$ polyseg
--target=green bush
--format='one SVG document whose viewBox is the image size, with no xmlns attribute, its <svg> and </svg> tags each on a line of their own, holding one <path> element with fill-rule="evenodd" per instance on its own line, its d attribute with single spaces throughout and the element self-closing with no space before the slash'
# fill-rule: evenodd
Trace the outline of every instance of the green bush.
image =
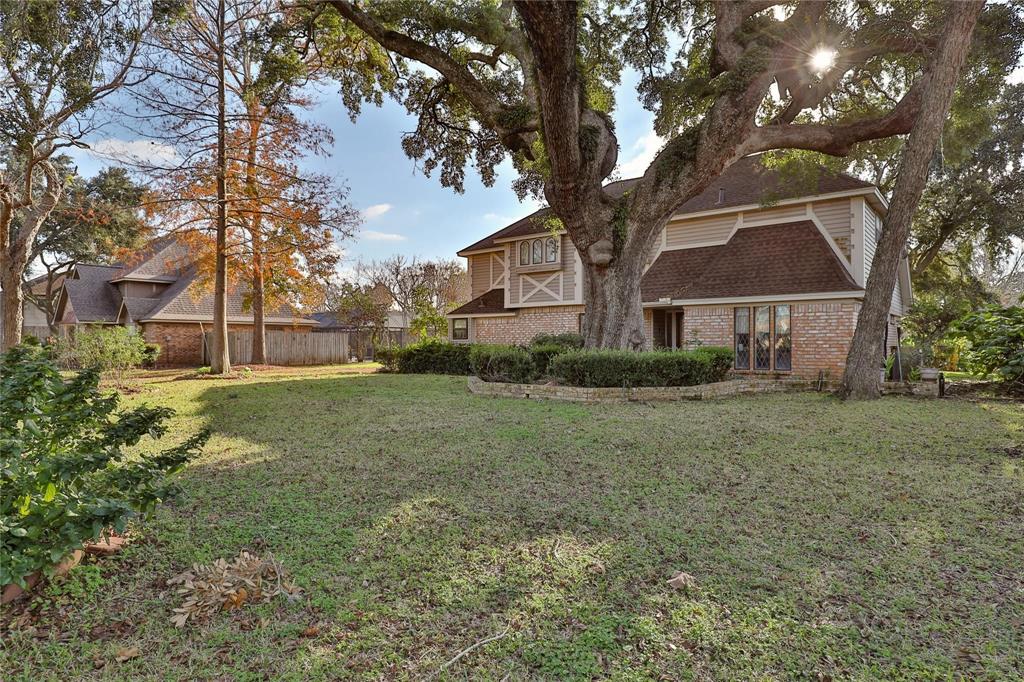
<svg viewBox="0 0 1024 682">
<path fill-rule="evenodd" d="M 161 344 L 153 343 L 146 343 L 143 350 L 143 355 L 142 364 L 144 367 L 151 368 L 155 366 L 162 350 Z"/>
<path fill-rule="evenodd" d="M 146 341 L 133 330 L 119 326 L 96 326 L 79 331 L 72 336 L 61 339 L 58 344 L 59 354 L 63 365 L 67 368 L 94 369 L 113 378 L 119 385 L 122 381 L 124 372 L 142 365 L 146 357 Z"/>
<path fill-rule="evenodd" d="M 36 571 L 46 571 L 86 541 L 98 539 L 108 527 L 121 532 L 132 515 L 149 513 L 174 490 L 166 478 L 197 454 L 209 435 L 203 431 L 178 445 L 153 454 L 128 454 L 145 436 L 158 440 L 166 431 L 165 421 L 174 413 L 170 408 L 141 406 L 130 410 L 118 410 L 118 394 L 100 395 L 97 370 L 87 369 L 65 382 L 49 351 L 34 344 L 22 344 L 5 353 L 0 361 L 0 585 L 14 583 L 25 587 L 25 578 Z"/>
<path fill-rule="evenodd" d="M 988 306 L 965 317 L 955 324 L 952 336 L 969 342 L 969 348 L 963 352 L 963 362 L 972 373 L 982 375 L 993 373 L 1010 382 L 1024 382 L 1024 307 L 1018 306 Z"/>
<path fill-rule="evenodd" d="M 541 333 L 532 338 L 530 342 L 530 346 L 555 345 L 571 349 L 581 349 L 584 345 L 584 339 L 581 334 L 569 332 L 555 334 L 551 333 Z"/>
<path fill-rule="evenodd" d="M 731 365 L 731 349 L 715 347 L 703 347 L 692 351 L 666 351 L 638 352 L 619 350 L 573 350 L 554 356 L 549 367 L 549 374 L 570 386 L 595 387 L 686 386 L 723 381 Z"/>
<path fill-rule="evenodd" d="M 551 361 L 555 356 L 573 349 L 567 346 L 551 343 L 532 345 L 527 349 L 531 357 L 539 375 L 547 375 L 549 371 L 549 366 Z"/>
<path fill-rule="evenodd" d="M 393 347 L 374 348 L 374 360 L 382 365 L 379 371 L 389 373 L 397 372 L 398 353 L 402 348 Z"/>
<path fill-rule="evenodd" d="M 537 378 L 538 371 L 530 352 L 522 348 L 511 346 L 481 344 L 473 346 L 470 355 L 470 364 L 473 373 L 484 381 L 493 382 L 516 383 L 528 383 Z"/>
<path fill-rule="evenodd" d="M 471 344 L 455 344 L 433 340 L 429 340 L 399 349 L 391 349 L 383 354 L 379 350 L 377 358 L 384 367 L 384 371 L 391 371 L 401 373 L 425 373 L 459 375 L 467 375 L 471 373 L 469 359 Z"/>
</svg>

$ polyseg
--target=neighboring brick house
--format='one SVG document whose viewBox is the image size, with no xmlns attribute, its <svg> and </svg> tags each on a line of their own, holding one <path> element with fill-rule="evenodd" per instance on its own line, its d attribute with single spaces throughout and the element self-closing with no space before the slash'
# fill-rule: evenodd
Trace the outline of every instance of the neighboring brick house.
<svg viewBox="0 0 1024 682">
<path fill-rule="evenodd" d="M 139 329 L 146 340 L 161 345 L 160 365 L 200 365 L 203 361 L 204 332 L 211 331 L 213 319 L 213 295 L 211 289 L 200 282 L 187 246 L 172 238 L 166 238 L 153 243 L 128 265 L 101 265 L 79 264 L 68 275 L 59 294 L 55 314 L 63 334 L 70 333 L 77 327 L 91 325 L 121 325 Z M 253 316 L 245 302 L 248 287 L 240 285 L 228 288 L 228 331 L 252 330 Z M 267 330 L 308 331 L 318 325 L 317 321 L 302 316 L 288 306 L 266 311 L 265 322 Z"/>
<path fill-rule="evenodd" d="M 641 287 L 648 348 L 691 348 L 698 345 L 722 345 L 735 349 L 734 371 L 817 377 L 821 371 L 834 380 L 842 373 L 888 203 L 874 186 L 850 176 L 821 169 L 815 191 L 784 187 L 778 171 L 764 168 L 756 155 L 736 162 L 701 194 L 685 203 L 666 226 L 647 264 Z M 543 223 L 548 209 L 542 209 L 457 252 L 467 258 L 472 300 L 449 314 L 449 336 L 454 342 L 525 343 L 540 332 L 580 331 L 584 313 L 581 262 L 567 234 L 549 232 Z M 903 257 L 893 295 L 885 345 L 888 350 L 898 345 L 899 321 L 909 308 L 911 297 L 909 266 Z M 605 191 L 620 197 L 636 180 L 610 182 Z"/>
</svg>

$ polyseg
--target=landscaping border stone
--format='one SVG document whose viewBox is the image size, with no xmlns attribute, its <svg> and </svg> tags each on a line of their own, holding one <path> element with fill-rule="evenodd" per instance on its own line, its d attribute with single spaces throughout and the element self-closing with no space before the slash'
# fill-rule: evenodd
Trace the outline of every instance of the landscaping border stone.
<svg viewBox="0 0 1024 682">
<path fill-rule="evenodd" d="M 486 382 L 475 376 L 469 376 L 467 382 L 471 393 L 484 396 L 558 400 L 571 402 L 594 403 L 648 402 L 659 401 L 703 400 L 749 394 L 820 390 L 829 392 L 837 387 L 828 381 L 821 384 L 813 380 L 740 377 L 720 382 L 692 386 L 664 387 L 577 387 L 552 384 L 521 384 Z M 884 394 L 938 397 L 938 384 L 931 382 L 887 382 L 881 387 Z"/>
</svg>

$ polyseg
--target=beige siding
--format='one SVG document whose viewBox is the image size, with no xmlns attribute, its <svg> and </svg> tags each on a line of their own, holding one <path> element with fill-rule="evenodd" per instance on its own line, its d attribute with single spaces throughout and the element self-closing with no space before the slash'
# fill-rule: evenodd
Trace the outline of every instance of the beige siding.
<svg viewBox="0 0 1024 682">
<path fill-rule="evenodd" d="M 891 302 L 890 312 L 894 315 L 902 316 L 904 313 L 904 300 L 903 291 L 901 283 L 901 279 L 898 274 L 895 286 L 894 287 Z M 905 267 L 901 262 L 900 269 Z"/>
<path fill-rule="evenodd" d="M 535 266 L 518 266 L 518 244 L 513 247 L 514 255 L 510 269 L 509 301 L 511 305 L 539 305 L 571 302 L 575 300 L 576 270 L 576 253 L 575 248 L 567 236 L 560 236 L 560 263 L 539 268 Z"/>
<path fill-rule="evenodd" d="M 491 254 L 468 255 L 468 264 L 471 280 L 471 296 L 474 298 L 487 292 L 491 287 Z"/>
<path fill-rule="evenodd" d="M 871 264 L 876 250 L 876 230 L 880 233 L 881 221 L 878 215 L 869 206 L 865 205 L 864 248 L 864 265 L 865 269 L 864 276 L 865 283 L 871 268 Z"/>
<path fill-rule="evenodd" d="M 744 222 L 747 223 L 757 222 L 761 223 L 774 221 L 783 222 L 803 219 L 806 215 L 806 204 L 799 204 L 797 205 L 787 206 L 746 211 L 743 214 Z"/>
<path fill-rule="evenodd" d="M 723 216 L 718 216 L 670 222 L 665 229 L 665 248 L 669 250 L 687 248 L 703 244 L 716 243 L 724 243 L 727 239 L 737 221 L 737 214 L 728 214 Z"/>
<path fill-rule="evenodd" d="M 833 239 L 838 240 L 842 238 L 849 239 L 852 232 L 852 211 L 851 200 L 847 198 L 833 201 L 812 203 L 812 209 L 827 232 Z"/>
</svg>

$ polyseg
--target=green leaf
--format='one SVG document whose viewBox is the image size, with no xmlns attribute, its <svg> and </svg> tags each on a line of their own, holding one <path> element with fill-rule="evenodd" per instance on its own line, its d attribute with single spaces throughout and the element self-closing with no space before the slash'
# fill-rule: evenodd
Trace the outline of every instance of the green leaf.
<svg viewBox="0 0 1024 682">
<path fill-rule="evenodd" d="M 24 516 L 28 515 L 30 509 L 31 497 L 30 495 L 26 494 L 22 499 L 18 510 L 20 515 Z"/>
<path fill-rule="evenodd" d="M 10 530 L 10 534 L 16 537 L 23 537 L 27 535 L 27 529 L 20 527 L 16 527 Z"/>
<path fill-rule="evenodd" d="M 54 483 L 49 482 L 46 487 L 42 498 L 44 502 L 50 502 L 54 500 L 57 491 L 56 487 Z"/>
</svg>

